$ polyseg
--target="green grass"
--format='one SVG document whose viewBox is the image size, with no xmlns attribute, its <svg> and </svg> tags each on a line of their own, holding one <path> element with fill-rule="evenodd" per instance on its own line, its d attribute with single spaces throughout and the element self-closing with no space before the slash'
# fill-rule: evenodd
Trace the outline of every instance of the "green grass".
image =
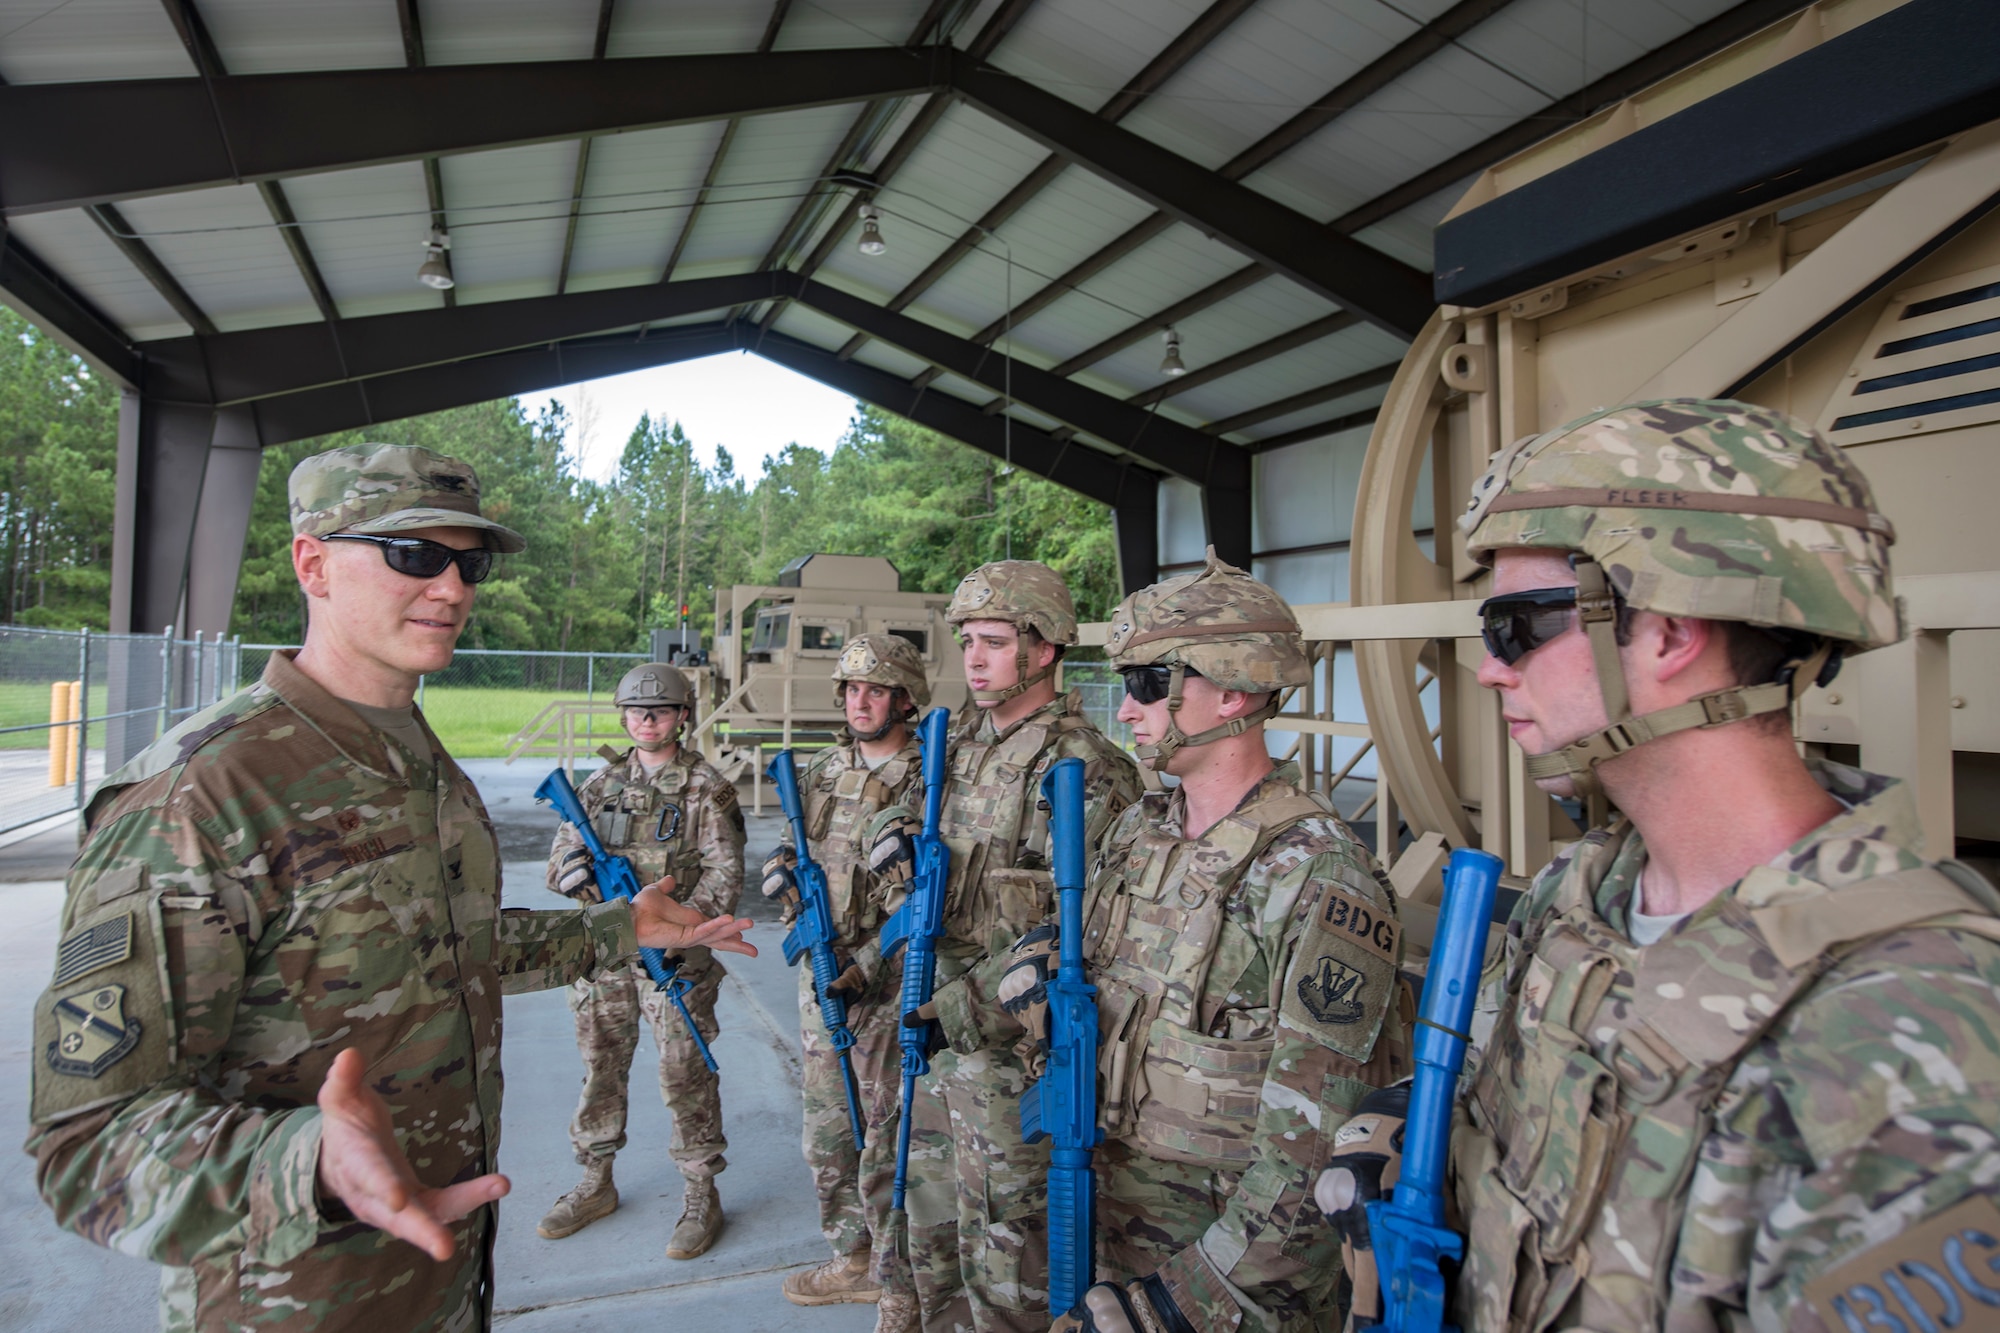
<svg viewBox="0 0 2000 1333">
<path fill-rule="evenodd" d="M 426 690 L 423 701 L 424 716 L 449 753 L 458 759 L 503 757 L 510 751 L 513 736 L 549 704 L 560 699 L 578 699 L 578 694 L 525 689 L 452 687 Z M 596 720 L 601 741 L 620 742 L 624 737 L 609 716 Z"/>
<path fill-rule="evenodd" d="M 49 721 L 51 685 L 44 683 L 0 682 L 0 727 L 45 724 Z M 0 750 L 48 750 L 50 733 L 46 730 L 0 733 Z M 88 711 L 93 717 L 102 715 L 107 709 L 108 686 L 100 684 L 91 688 Z M 91 733 L 93 744 L 102 744 L 102 729 L 92 726 Z"/>
</svg>

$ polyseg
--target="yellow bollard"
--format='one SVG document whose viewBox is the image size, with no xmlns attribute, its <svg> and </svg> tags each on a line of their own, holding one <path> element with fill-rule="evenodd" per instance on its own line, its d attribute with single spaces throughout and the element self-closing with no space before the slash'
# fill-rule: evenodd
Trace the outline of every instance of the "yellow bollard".
<svg viewBox="0 0 2000 1333">
<path fill-rule="evenodd" d="M 52 682 L 51 690 L 49 754 L 49 786 L 56 787 L 64 786 L 69 769 L 68 758 L 71 733 L 68 727 L 61 725 L 71 720 L 70 681 Z"/>
<path fill-rule="evenodd" d="M 74 785 L 78 778 L 79 766 L 83 763 L 86 750 L 86 741 L 81 724 L 83 700 L 83 681 L 70 681 L 68 719 L 72 726 L 64 729 L 70 738 L 67 745 L 66 785 Z"/>
</svg>

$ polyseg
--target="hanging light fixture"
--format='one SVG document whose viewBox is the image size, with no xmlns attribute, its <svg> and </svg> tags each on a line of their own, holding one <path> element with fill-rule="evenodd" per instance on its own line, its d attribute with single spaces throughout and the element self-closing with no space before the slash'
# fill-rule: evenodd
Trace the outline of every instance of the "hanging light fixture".
<svg viewBox="0 0 2000 1333">
<path fill-rule="evenodd" d="M 446 256 L 451 244 L 448 234 L 440 230 L 434 230 L 424 244 L 425 258 L 417 273 L 418 281 L 428 287 L 438 290 L 446 290 L 455 286 L 455 280 Z"/>
<path fill-rule="evenodd" d="M 1159 374 L 1170 377 L 1177 377 L 1188 372 L 1180 354 L 1180 338 L 1176 329 L 1170 326 L 1165 332 L 1166 351 L 1159 368 Z"/>
<path fill-rule="evenodd" d="M 872 204 L 864 203 L 859 206 L 858 214 L 863 225 L 857 248 L 864 255 L 877 256 L 886 252 L 888 248 L 880 229 L 878 212 Z"/>
</svg>

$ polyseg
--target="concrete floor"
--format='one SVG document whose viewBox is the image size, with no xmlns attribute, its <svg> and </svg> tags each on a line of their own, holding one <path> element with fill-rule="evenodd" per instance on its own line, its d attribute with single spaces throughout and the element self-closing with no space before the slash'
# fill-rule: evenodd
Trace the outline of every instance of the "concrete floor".
<svg viewBox="0 0 2000 1333">
<path fill-rule="evenodd" d="M 680 1208 L 681 1180 L 665 1150 L 671 1122 L 655 1091 L 656 1052 L 649 1034 L 642 1037 L 635 1072 L 628 1146 L 616 1166 L 622 1203 L 618 1213 L 561 1242 L 543 1241 L 533 1229 L 547 1206 L 577 1179 L 566 1130 L 582 1074 L 564 995 L 552 992 L 507 999 L 505 1137 L 499 1168 L 512 1178 L 513 1194 L 499 1207 L 497 1326 L 513 1333 L 628 1328 L 644 1321 L 731 1329 L 735 1333 L 790 1329 L 821 1333 L 859 1333 L 873 1327 L 873 1306 L 793 1307 L 779 1293 L 783 1274 L 827 1257 L 809 1176 L 801 1158 L 797 981 L 778 949 L 778 931 L 753 883 L 746 885 L 743 914 L 763 917 L 750 936 L 764 952 L 756 960 L 732 958 L 719 1006 L 724 1107 L 730 1166 L 718 1182 L 729 1224 L 715 1248 L 695 1261 L 668 1261 L 661 1252 Z M 57 1230 L 35 1194 L 31 1159 L 0 1152 L 0 1330 L 46 1333 L 89 1327 L 112 1333 L 155 1328 L 156 1270 Z M 9 928 L 0 938 L 0 1122 L 25 1136 L 31 1008 L 48 974 L 62 899 L 60 878 L 74 849 L 73 833 L 59 829 L 0 849 L 0 906 Z M 546 771 L 494 760 L 467 763 L 499 828 L 505 864 L 505 905 L 548 910 L 561 904 L 543 888 L 541 861 L 557 821 L 530 794 Z M 773 806 L 751 823 L 747 860 L 751 878 L 781 830 Z"/>
</svg>

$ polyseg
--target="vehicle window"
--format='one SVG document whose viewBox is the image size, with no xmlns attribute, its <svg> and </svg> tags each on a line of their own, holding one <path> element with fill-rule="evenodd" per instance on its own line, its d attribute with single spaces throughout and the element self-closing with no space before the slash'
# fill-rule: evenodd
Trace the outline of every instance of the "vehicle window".
<svg viewBox="0 0 2000 1333">
<path fill-rule="evenodd" d="M 928 657 L 928 634 L 926 630 L 909 628 L 890 627 L 888 633 L 906 640 L 913 644 L 922 655 Z"/>
<path fill-rule="evenodd" d="M 786 647 L 789 630 L 790 611 L 760 611 L 756 621 L 750 651 L 755 652 L 766 652 L 781 651 Z"/>
<path fill-rule="evenodd" d="M 806 623 L 801 625 L 801 641 L 800 646 L 802 651 L 837 651 L 843 647 L 845 640 L 845 627 L 841 625 Z"/>
</svg>

